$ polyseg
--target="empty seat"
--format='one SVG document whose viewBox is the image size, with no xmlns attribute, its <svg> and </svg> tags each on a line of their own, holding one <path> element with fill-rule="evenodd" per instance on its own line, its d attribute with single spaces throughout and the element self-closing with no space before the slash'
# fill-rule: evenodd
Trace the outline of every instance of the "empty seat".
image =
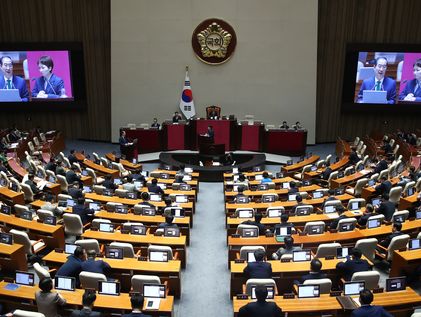
<svg viewBox="0 0 421 317">
<path fill-rule="evenodd" d="M 79 277 L 80 283 L 82 288 L 87 289 L 93 289 L 98 290 L 99 282 L 102 281 L 107 281 L 107 279 L 105 275 L 104 274 L 88 272 L 87 271 L 84 271 L 80 272 Z"/>
<path fill-rule="evenodd" d="M 356 281 L 364 281 L 365 283 L 365 288 L 368 289 L 372 290 L 373 289 L 378 288 L 379 284 L 380 277 L 380 273 L 376 271 L 366 271 L 362 272 L 356 272 L 352 275 L 351 282 Z"/>
<path fill-rule="evenodd" d="M 315 258 L 321 258 L 329 256 L 336 256 L 337 254 L 337 248 L 341 248 L 341 245 L 342 244 L 334 242 L 336 243 L 324 243 L 319 245 L 316 252 Z"/>
<path fill-rule="evenodd" d="M 133 275 L 131 279 L 132 292 L 136 292 L 143 293 L 143 285 L 146 284 L 161 284 L 161 280 L 160 280 L 159 276 L 151 275 Z"/>
</svg>

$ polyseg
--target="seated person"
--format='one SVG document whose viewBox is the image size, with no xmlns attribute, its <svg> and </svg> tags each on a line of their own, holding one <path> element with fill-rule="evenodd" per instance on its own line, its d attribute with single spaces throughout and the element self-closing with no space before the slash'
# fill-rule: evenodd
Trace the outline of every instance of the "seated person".
<svg viewBox="0 0 421 317">
<path fill-rule="evenodd" d="M 51 278 L 47 277 L 40 280 L 39 285 L 40 290 L 36 291 L 35 296 L 35 300 L 37 304 L 38 311 L 46 316 L 59 316 L 58 312 L 59 308 L 65 305 L 66 301 L 59 293 L 50 291 L 53 289 L 53 282 Z"/>
<path fill-rule="evenodd" d="M 358 224 L 361 226 L 366 226 L 368 218 L 374 215 L 375 215 L 374 210 L 374 208 L 372 204 L 367 204 L 365 208 L 365 212 L 364 213 L 358 220 Z"/>
<path fill-rule="evenodd" d="M 270 175 L 266 172 L 263 172 L 262 175 L 263 177 L 261 181 L 262 185 L 264 183 L 271 183 L 274 181 L 268 176 Z"/>
<path fill-rule="evenodd" d="M 268 292 L 266 286 L 256 286 L 255 292 L 257 300 L 249 303 L 239 309 L 238 317 L 279 317 L 283 316 L 281 308 L 278 307 L 276 303 L 272 302 L 267 302 L 266 299 Z"/>
<path fill-rule="evenodd" d="M 81 184 L 82 184 L 81 178 L 75 173 L 78 171 L 78 170 L 76 166 L 73 166 L 66 172 L 65 176 L 68 183 L 69 184 L 73 184 L 71 183 L 77 182 Z"/>
<path fill-rule="evenodd" d="M 129 192 L 133 193 L 136 192 L 136 188 L 133 182 L 133 177 L 130 175 L 129 174 L 126 178 L 126 182 L 122 185 L 123 189 L 128 191 Z"/>
<path fill-rule="evenodd" d="M 83 271 L 103 274 L 107 276 L 111 273 L 111 269 L 110 265 L 106 262 L 102 260 L 96 260 L 96 251 L 94 250 L 88 250 L 87 255 L 87 260 L 85 261 L 81 264 L 82 270 Z"/>
<path fill-rule="evenodd" d="M 377 214 L 382 214 L 385 216 L 385 220 L 390 222 L 394 213 L 396 208 L 396 204 L 390 201 L 389 200 L 389 196 L 386 192 L 382 195 L 382 199 L 380 205 L 375 209 Z"/>
<path fill-rule="evenodd" d="M 68 157 L 68 161 L 69 159 L 70 164 L 77 163 L 79 162 L 77 158 L 76 159 L 75 151 L 76 150 L 72 149 L 71 148 L 70 153 Z"/>
<path fill-rule="evenodd" d="M 143 201 L 139 204 L 144 205 L 146 205 L 152 207 L 156 207 L 151 203 L 149 202 L 150 198 L 150 196 L 148 192 L 142 192 L 140 196 Z"/>
<path fill-rule="evenodd" d="M 332 168 L 331 170 L 330 163 L 328 162 L 326 162 L 326 166 L 324 170 L 320 175 L 320 177 L 322 180 L 326 180 L 326 182 L 329 178 L 331 173 L 332 173 Z"/>
<path fill-rule="evenodd" d="M 302 130 L 303 128 L 300 122 L 298 120 L 295 124 L 294 126 L 293 124 L 293 129 L 298 130 Z"/>
<path fill-rule="evenodd" d="M 402 227 L 402 223 L 398 222 L 394 222 L 392 226 L 392 233 L 389 235 L 379 243 L 382 246 L 387 249 L 389 246 L 393 238 L 395 237 L 403 234 L 401 231 Z"/>
<path fill-rule="evenodd" d="M 104 182 L 102 183 L 102 187 L 103 186 L 108 189 L 113 191 L 118 188 L 118 185 L 114 184 L 113 180 L 111 175 L 106 175 L 105 178 Z"/>
<path fill-rule="evenodd" d="M 385 310 L 382 306 L 379 306 L 371 305 L 372 302 L 374 297 L 371 291 L 367 289 L 364 289 L 364 290 L 360 292 L 359 300 L 362 306 L 352 311 L 351 316 L 352 317 L 393 317 L 393 315 L 392 315 Z"/>
<path fill-rule="evenodd" d="M 218 118 L 218 114 L 215 108 L 213 108 L 208 114 L 208 119 L 215 120 L 219 119 Z"/>
<path fill-rule="evenodd" d="M 385 193 L 389 194 L 390 190 L 392 187 L 392 183 L 389 181 L 387 176 L 382 176 L 380 180 L 381 183 L 375 187 L 375 194 L 378 195 L 382 195 Z"/>
<path fill-rule="evenodd" d="M 172 119 L 173 123 L 178 123 L 181 119 L 182 121 L 182 116 L 180 115 L 178 111 L 175 111 L 173 116 Z"/>
<path fill-rule="evenodd" d="M 306 280 L 313 279 L 322 279 L 327 277 L 327 275 L 326 274 L 321 272 L 322 266 L 322 262 L 318 259 L 313 259 L 310 264 L 310 272 L 307 274 L 303 275 L 299 281 L 296 281 L 293 283 L 298 284 L 303 284 Z"/>
<path fill-rule="evenodd" d="M 283 227 L 289 227 L 294 228 L 294 224 L 289 222 L 288 223 L 289 217 L 290 216 L 286 213 L 283 213 L 280 217 L 280 223 L 275 225 L 274 227 L 274 231 L 272 232 L 276 233 L 277 229 Z M 296 230 L 294 229 L 293 229 L 294 231 Z"/>
<path fill-rule="evenodd" d="M 264 262 L 265 253 L 263 250 L 259 249 L 254 251 L 255 262 L 249 262 L 242 272 L 245 274 L 246 279 L 255 278 L 272 278 L 272 268 L 270 263 Z"/>
<path fill-rule="evenodd" d="M 154 193 L 162 195 L 164 195 L 164 190 L 160 187 L 158 185 L 158 181 L 155 177 L 148 186 L 148 190 L 150 193 Z"/>
<path fill-rule="evenodd" d="M 165 217 L 165 221 L 164 223 L 160 223 L 157 228 L 167 228 L 171 227 L 174 228 L 179 226 L 177 224 L 173 223 L 174 219 L 174 216 L 170 215 L 166 215 Z"/>
<path fill-rule="evenodd" d="M 388 168 L 388 163 L 385 158 L 383 158 L 379 161 L 376 157 L 373 161 L 373 165 L 374 163 L 375 165 L 373 172 L 374 173 L 379 173 L 384 170 Z"/>
<path fill-rule="evenodd" d="M 345 210 L 340 208 L 339 207 L 339 211 L 338 209 L 337 212 L 339 215 L 340 216 L 336 218 L 330 222 L 330 224 L 329 228 L 332 229 L 336 229 L 340 220 L 342 219 L 346 219 L 348 218 L 344 213 Z"/>
<path fill-rule="evenodd" d="M 292 181 L 288 184 L 290 184 L 290 189 L 288 191 L 288 195 L 291 194 L 295 194 L 299 192 L 298 188 L 295 186 L 297 186 L 295 181 Z"/>
<path fill-rule="evenodd" d="M 57 276 L 74 277 L 76 280 L 76 286 L 80 285 L 79 279 L 79 275 L 82 270 L 82 264 L 86 259 L 86 251 L 81 246 L 77 246 L 73 254 L 67 257 L 67 261 L 60 267 L 56 273 Z"/>
<path fill-rule="evenodd" d="M 276 252 L 272 254 L 272 258 L 276 260 L 277 260 L 281 259 L 282 255 L 286 254 L 290 254 L 292 255 L 294 251 L 300 251 L 303 249 L 299 246 L 294 246 L 294 240 L 292 236 L 286 236 L 284 239 L 284 247 L 280 247 Z"/>
<path fill-rule="evenodd" d="M 95 291 L 87 289 L 85 289 L 85 291 L 82 297 L 82 302 L 83 308 L 80 310 L 73 310 L 70 316 L 71 317 L 100 317 L 103 315 L 99 312 L 93 311 L 93 308 L 96 297 Z"/>
<path fill-rule="evenodd" d="M 123 314 L 122 317 L 151 317 L 148 315 L 146 315 L 142 313 L 142 311 L 144 300 L 144 296 L 141 294 L 136 293 L 131 296 L 130 299 L 132 310 L 132 312 L 127 314 Z"/>
<path fill-rule="evenodd" d="M 289 127 L 286 121 L 283 121 L 281 126 L 278 128 L 283 129 L 289 129 Z"/>
<path fill-rule="evenodd" d="M 385 155 L 387 156 L 387 155 L 392 153 L 393 151 L 393 149 L 389 142 L 387 140 L 383 140 L 383 146 L 381 148 L 384 152 Z"/>
<path fill-rule="evenodd" d="M 355 165 L 360 159 L 358 156 L 357 152 L 356 151 L 356 147 L 354 146 L 352 147 L 351 148 L 351 152 L 349 156 L 349 162 L 351 165 Z"/>
<path fill-rule="evenodd" d="M 244 192 L 244 188 L 246 187 L 242 186 L 239 186 L 238 188 L 238 192 L 233 201 L 236 204 L 239 199 L 240 198 L 244 197 L 246 198 L 248 202 L 250 202 L 250 198 L 246 195 L 242 192 Z"/>
<path fill-rule="evenodd" d="M 158 122 L 157 118 L 154 118 L 153 121 L 152 125 L 151 123 L 151 128 L 155 128 L 158 129 L 160 128 L 160 124 Z"/>
<path fill-rule="evenodd" d="M 71 184 L 68 188 L 68 193 L 72 198 L 77 200 L 78 199 L 83 197 L 83 192 L 82 194 L 81 186 L 83 186 L 80 182 L 76 181 L 73 183 L 68 183 Z"/>
<path fill-rule="evenodd" d="M 89 209 L 89 207 L 85 205 L 85 198 L 81 197 L 77 199 L 77 204 L 72 207 L 72 213 L 78 215 L 81 219 L 83 225 L 84 225 L 91 221 L 94 215 L 95 211 L 91 209 Z"/>
<path fill-rule="evenodd" d="M 356 272 L 363 272 L 372 270 L 369 264 L 366 260 L 361 259 L 362 255 L 362 254 L 361 250 L 357 248 L 353 248 L 351 252 L 351 256 L 348 256 L 346 262 L 339 262 L 336 266 L 336 268 L 340 275 L 342 277 L 347 281 L 351 281 L 352 275 Z"/>
<path fill-rule="evenodd" d="M 263 217 L 261 213 L 256 213 L 254 218 L 256 219 L 253 221 L 249 220 L 242 222 L 242 224 L 253 225 L 258 227 L 259 231 L 259 235 L 265 235 L 266 231 L 266 227 L 261 222 L 262 217 Z"/>
<path fill-rule="evenodd" d="M 326 198 L 326 199 L 321 206 L 321 207 L 323 210 L 326 204 L 326 202 L 330 201 L 334 201 L 338 199 L 335 196 L 335 190 L 333 189 L 329 189 L 328 192 L 328 198 Z"/>
<path fill-rule="evenodd" d="M 163 209 L 163 215 L 167 216 L 168 215 L 172 215 L 172 207 L 176 207 L 180 209 L 184 209 L 180 207 L 178 203 L 174 202 L 169 198 L 165 198 L 164 200 L 165 206 Z"/>
<path fill-rule="evenodd" d="M 37 186 L 35 182 L 34 181 L 34 174 L 30 173 L 29 175 L 28 173 L 28 180 L 26 181 L 25 182 L 26 185 L 30 186 L 31 189 L 34 195 L 38 194 L 40 191 Z"/>
<path fill-rule="evenodd" d="M 298 206 L 302 206 L 304 205 L 302 196 L 299 194 L 296 195 L 296 200 L 297 204 L 292 208 L 291 212 L 292 214 L 296 214 L 296 210 Z"/>
</svg>

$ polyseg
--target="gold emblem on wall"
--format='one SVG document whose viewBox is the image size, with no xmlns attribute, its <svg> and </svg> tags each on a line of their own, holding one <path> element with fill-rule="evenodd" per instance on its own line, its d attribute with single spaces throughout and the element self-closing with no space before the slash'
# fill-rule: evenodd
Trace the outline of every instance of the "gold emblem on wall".
<svg viewBox="0 0 421 317">
<path fill-rule="evenodd" d="M 218 19 L 207 19 L 197 26 L 193 33 L 192 38 L 192 46 L 197 57 L 202 61 L 208 64 L 215 65 L 221 64 L 227 61 L 233 53 L 236 45 L 236 35 L 234 29 L 229 24 L 222 20 Z"/>
</svg>

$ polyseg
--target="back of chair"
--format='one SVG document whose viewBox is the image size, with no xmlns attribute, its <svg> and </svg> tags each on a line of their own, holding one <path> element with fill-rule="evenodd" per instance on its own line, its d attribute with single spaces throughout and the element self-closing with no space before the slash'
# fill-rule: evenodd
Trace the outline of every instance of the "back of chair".
<svg viewBox="0 0 421 317">
<path fill-rule="evenodd" d="M 24 197 L 25 201 L 30 202 L 32 202 L 34 199 L 34 195 L 30 186 L 22 183 L 21 186 L 22 190 L 24 194 Z"/>
<path fill-rule="evenodd" d="M 102 281 L 107 281 L 107 279 L 105 275 L 104 274 L 88 272 L 87 271 L 83 271 L 79 274 L 79 278 L 81 285 L 81 287 L 85 289 L 93 289 L 98 290 L 99 282 Z"/>
<path fill-rule="evenodd" d="M 251 252 L 253 252 L 257 250 L 261 250 L 265 252 L 265 248 L 262 246 L 242 246 L 240 250 L 240 259 L 246 260 L 247 262 L 247 254 Z"/>
<path fill-rule="evenodd" d="M 351 281 L 365 281 L 365 288 L 368 289 L 372 290 L 373 289 L 378 288 L 379 284 L 380 277 L 380 273 L 376 271 L 367 271 L 363 272 L 355 272 L 352 276 Z"/>
<path fill-rule="evenodd" d="M 304 227 L 303 232 L 307 234 L 311 233 L 310 230 L 311 227 L 320 226 L 322 229 L 320 233 L 317 234 L 323 234 L 325 229 L 325 223 L 322 221 L 309 221 L 311 222 L 307 222 Z"/>
<path fill-rule="evenodd" d="M 39 280 L 41 280 L 45 278 L 51 278 L 51 276 L 48 270 L 42 267 L 39 263 L 35 262 L 33 265 L 33 267 L 37 276 L 38 276 Z"/>
<path fill-rule="evenodd" d="M 363 188 L 368 184 L 368 178 L 363 178 L 359 180 L 358 180 L 354 188 L 354 196 L 360 196 Z"/>
<path fill-rule="evenodd" d="M 32 311 L 28 311 L 19 309 L 17 309 L 13 312 L 13 316 L 16 317 L 45 317 L 45 315 L 41 313 Z"/>
<path fill-rule="evenodd" d="M 256 228 L 259 233 L 259 231 L 258 227 L 254 225 L 253 225 L 242 224 L 238 225 L 236 233 L 240 235 L 241 237 L 243 234 L 243 230 L 246 229 L 252 229 Z"/>
<path fill-rule="evenodd" d="M 134 258 L 135 256 L 135 254 L 133 246 L 131 243 L 117 242 L 111 242 L 110 245 L 110 247 L 115 247 L 122 248 L 123 250 L 123 257 L 126 258 Z"/>
<path fill-rule="evenodd" d="M 355 227 L 357 223 L 357 219 L 355 218 L 344 218 L 346 219 L 341 219 L 338 221 L 337 228 L 336 228 L 339 232 L 348 231 L 350 230 L 340 228 L 344 225 L 350 225 Z"/>
<path fill-rule="evenodd" d="M 391 188 L 389 195 L 389 201 L 390 201 L 396 204 L 399 203 L 400 198 L 403 188 L 401 186 L 398 186 Z"/>
<path fill-rule="evenodd" d="M 303 285 L 319 285 L 320 287 L 320 293 L 323 294 L 329 294 L 331 289 L 332 283 L 332 281 L 328 278 L 324 278 L 322 279 L 311 279 L 304 281 Z"/>
<path fill-rule="evenodd" d="M 101 253 L 99 245 L 98 240 L 94 239 L 86 239 L 82 240 L 77 240 L 76 239 L 75 244 L 80 246 L 86 250 L 86 251 L 93 250 L 98 254 L 100 254 Z"/>
<path fill-rule="evenodd" d="M 246 294 L 250 296 L 251 296 L 252 292 L 252 287 L 255 286 L 272 286 L 275 290 L 276 288 L 276 282 L 272 279 L 248 279 L 246 282 Z"/>
<path fill-rule="evenodd" d="M 148 248 L 148 255 L 150 251 L 162 251 L 167 252 L 168 256 L 168 260 L 172 260 L 173 258 L 173 253 L 171 247 L 167 246 L 150 245 Z"/>
<path fill-rule="evenodd" d="M 83 225 L 80 216 L 75 214 L 67 213 L 63 213 L 63 218 L 65 233 L 69 235 L 80 236 L 83 234 Z"/>
<path fill-rule="evenodd" d="M 411 237 L 407 234 L 403 234 L 395 237 L 392 239 L 388 248 L 387 260 L 390 261 L 394 260 L 393 259 L 393 255 L 395 250 L 404 249 L 406 249 L 406 245 L 407 245 L 410 238 Z"/>
<path fill-rule="evenodd" d="M 43 221 L 49 216 L 54 216 L 53 212 L 49 210 L 38 209 L 37 211 L 37 215 L 40 220 Z"/>
<path fill-rule="evenodd" d="M 366 203 L 366 200 L 363 198 L 353 198 L 348 201 L 347 209 L 350 210 L 352 206 L 354 203 L 358 203 L 359 207 L 359 208 L 364 207 L 365 207 Z"/>
<path fill-rule="evenodd" d="M 65 176 L 61 175 L 56 175 L 58 183 L 60 184 L 60 187 L 61 191 L 67 192 L 68 190 L 68 183 Z"/>
<path fill-rule="evenodd" d="M 26 232 L 14 229 L 12 229 L 8 232 L 13 234 L 13 239 L 14 243 L 23 245 L 26 254 L 31 255 L 33 255 L 31 242 L 27 233 Z"/>
<path fill-rule="evenodd" d="M 408 219 L 409 215 L 409 211 L 407 210 L 403 210 L 399 211 L 395 211 L 392 216 L 392 221 L 396 215 L 397 216 L 401 218 L 402 218 L 402 222 L 406 221 Z"/>
<path fill-rule="evenodd" d="M 131 279 L 132 291 L 134 292 L 138 292 L 142 294 L 143 294 L 143 285 L 146 284 L 161 284 L 161 280 L 160 280 L 159 276 L 151 275 L 133 275 Z"/>
<path fill-rule="evenodd" d="M 334 242 L 336 243 L 324 243 L 319 245 L 316 253 L 315 258 L 323 258 L 329 256 L 336 256 L 337 254 L 337 248 L 341 248 L 341 245 L 342 244 Z"/>
</svg>

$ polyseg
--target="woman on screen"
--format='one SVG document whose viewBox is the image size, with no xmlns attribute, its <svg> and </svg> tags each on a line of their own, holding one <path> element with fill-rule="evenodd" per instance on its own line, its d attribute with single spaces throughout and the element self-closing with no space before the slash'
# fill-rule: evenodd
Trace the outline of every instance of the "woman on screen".
<svg viewBox="0 0 421 317">
<path fill-rule="evenodd" d="M 41 98 L 62 98 L 66 97 L 65 93 L 64 82 L 61 78 L 52 73 L 54 66 L 53 59 L 49 56 L 41 56 L 37 62 L 39 70 L 42 76 L 37 78 L 35 84 L 34 88 L 32 90 L 32 97 Z"/>
<path fill-rule="evenodd" d="M 413 73 L 415 78 L 407 82 L 405 87 L 402 91 L 399 96 L 399 101 L 421 102 L 421 58 L 417 59 L 413 66 Z"/>
</svg>

